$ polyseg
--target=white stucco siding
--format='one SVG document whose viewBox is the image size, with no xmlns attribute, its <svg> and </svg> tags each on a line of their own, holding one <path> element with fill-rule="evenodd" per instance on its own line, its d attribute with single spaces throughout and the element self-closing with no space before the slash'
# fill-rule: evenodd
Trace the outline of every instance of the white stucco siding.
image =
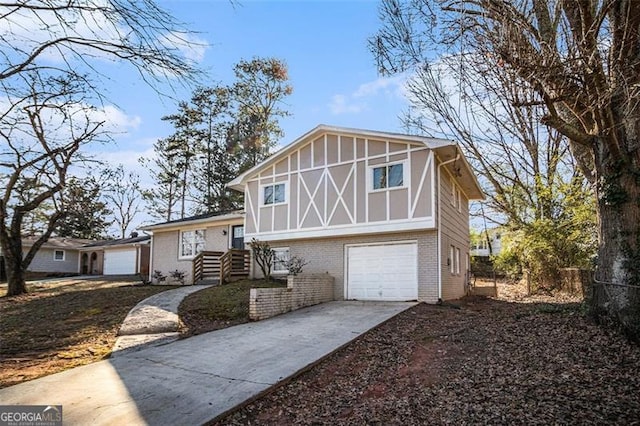
<svg viewBox="0 0 640 426">
<path fill-rule="evenodd" d="M 387 140 L 362 138 L 344 134 L 325 133 L 319 136 L 312 136 L 280 161 L 248 178 L 245 187 L 246 236 L 264 240 L 326 237 L 334 235 L 346 235 L 429 229 L 435 228 L 434 159 L 433 152 L 422 144 L 397 140 Z M 373 185 L 374 169 L 387 176 L 382 188 L 378 188 Z M 284 199 L 265 200 L 265 193 L 277 191 L 285 193 Z M 390 184 L 391 167 L 397 167 L 394 174 L 397 184 Z"/>
<path fill-rule="evenodd" d="M 168 276 L 170 272 L 177 270 L 182 271 L 186 274 L 185 282 L 189 284 L 192 283 L 192 273 L 193 265 L 192 258 L 181 258 L 180 253 L 180 239 L 182 231 L 199 230 L 205 230 L 205 250 L 226 252 L 231 246 L 232 226 L 243 224 L 242 219 L 217 225 L 197 224 L 194 225 L 185 222 L 182 228 L 165 231 L 161 230 L 154 231 L 153 236 L 151 270 L 150 272 L 152 276 L 155 270 L 160 271 L 163 275 Z"/>
</svg>

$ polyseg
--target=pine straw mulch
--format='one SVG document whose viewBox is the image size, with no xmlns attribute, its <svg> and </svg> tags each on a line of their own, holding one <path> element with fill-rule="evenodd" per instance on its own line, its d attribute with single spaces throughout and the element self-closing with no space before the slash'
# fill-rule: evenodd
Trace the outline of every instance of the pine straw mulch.
<svg viewBox="0 0 640 426">
<path fill-rule="evenodd" d="M 522 287 L 500 284 L 499 290 L 500 299 L 468 298 L 441 306 L 420 304 L 370 332 L 281 387 L 221 420 L 216 424 L 368 424 L 373 425 L 478 424 L 640 424 L 640 348 L 628 342 L 616 332 L 599 327 L 586 318 L 578 299 L 571 296 L 528 296 Z"/>
</svg>

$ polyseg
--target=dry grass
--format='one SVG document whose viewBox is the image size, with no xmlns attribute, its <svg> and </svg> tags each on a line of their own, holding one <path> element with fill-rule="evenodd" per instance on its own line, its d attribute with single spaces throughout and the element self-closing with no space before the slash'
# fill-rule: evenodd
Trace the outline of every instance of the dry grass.
<svg viewBox="0 0 640 426">
<path fill-rule="evenodd" d="M 173 288 L 168 286 L 142 286 L 129 279 L 110 280 L 97 279 L 89 280 L 67 279 L 32 284 L 28 285 L 29 293 L 19 297 L 0 297 L 0 387 L 4 387 L 103 359 L 109 356 L 120 325 L 131 308 L 146 297 Z"/>
<path fill-rule="evenodd" d="M 190 295 L 185 298 L 179 308 L 179 315 L 182 322 L 181 335 L 186 337 L 249 322 L 249 294 L 251 288 L 276 287 L 283 287 L 287 284 L 277 281 L 251 280 L 247 279 L 209 288 Z"/>
</svg>

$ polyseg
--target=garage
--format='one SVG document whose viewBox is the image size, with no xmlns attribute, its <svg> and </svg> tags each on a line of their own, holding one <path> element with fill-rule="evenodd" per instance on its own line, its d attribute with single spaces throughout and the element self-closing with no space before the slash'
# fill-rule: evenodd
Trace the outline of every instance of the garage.
<svg viewBox="0 0 640 426">
<path fill-rule="evenodd" d="M 135 274 L 137 270 L 136 265 L 137 259 L 135 246 L 130 248 L 123 249 L 105 250 L 104 253 L 104 275 L 122 275 Z"/>
<path fill-rule="evenodd" d="M 417 245 L 414 241 L 409 243 L 383 244 L 347 246 L 347 299 L 386 301 L 396 301 L 417 300 L 418 296 L 417 263 Z"/>
</svg>

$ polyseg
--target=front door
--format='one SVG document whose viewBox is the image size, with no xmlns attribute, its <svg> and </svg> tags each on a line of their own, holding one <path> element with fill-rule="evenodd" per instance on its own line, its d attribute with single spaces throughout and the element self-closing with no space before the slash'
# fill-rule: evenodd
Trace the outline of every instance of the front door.
<svg viewBox="0 0 640 426">
<path fill-rule="evenodd" d="M 237 249 L 244 249 L 244 227 L 243 225 L 239 225 L 237 226 L 233 226 L 232 229 L 232 248 Z"/>
</svg>

